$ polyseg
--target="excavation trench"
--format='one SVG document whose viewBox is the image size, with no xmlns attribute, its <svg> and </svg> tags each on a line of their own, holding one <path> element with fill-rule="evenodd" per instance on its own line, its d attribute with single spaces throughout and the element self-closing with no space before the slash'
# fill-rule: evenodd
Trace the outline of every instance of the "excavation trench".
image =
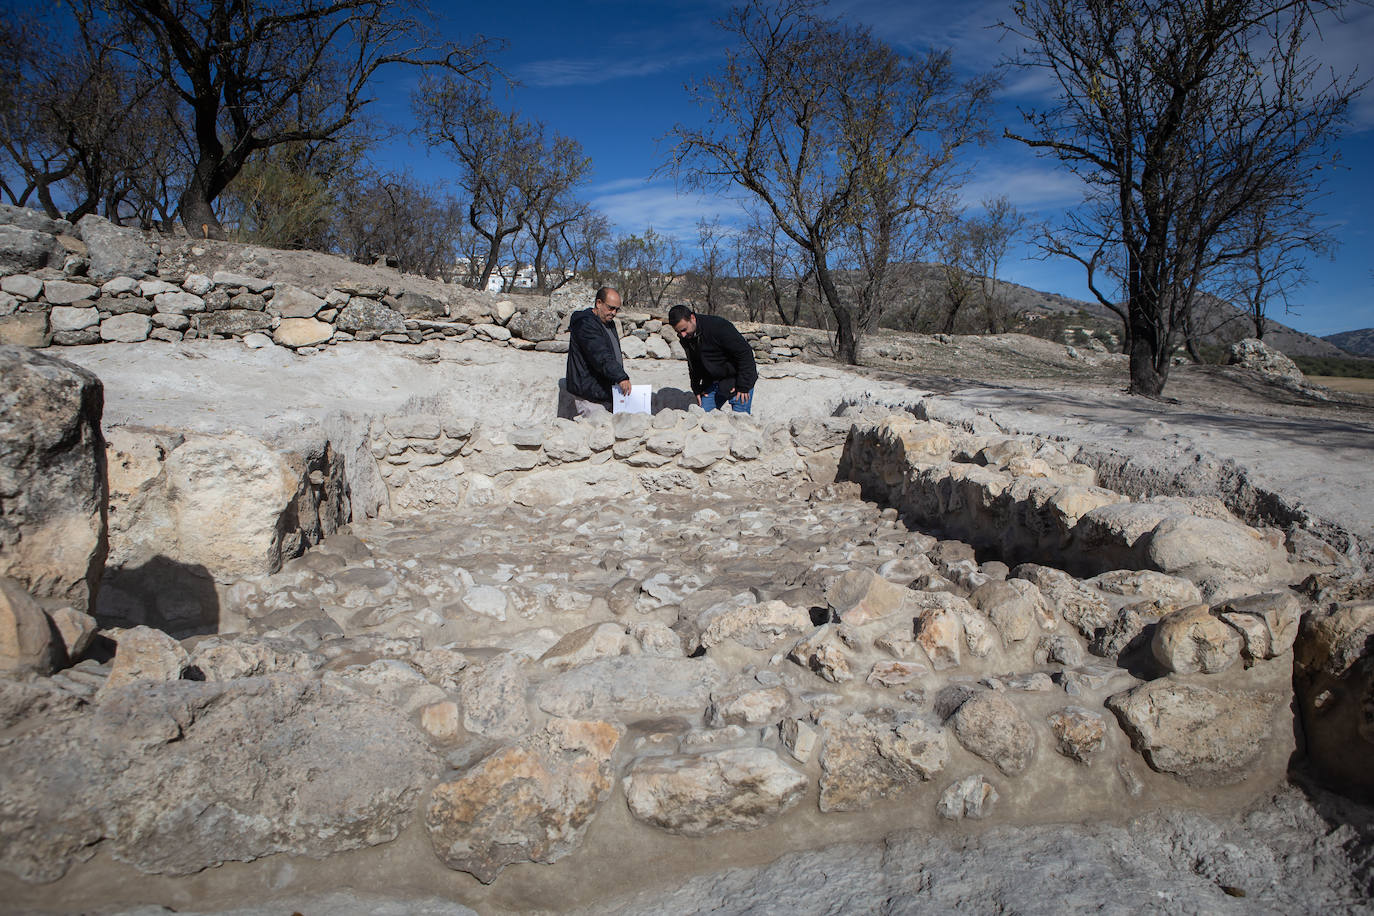
<svg viewBox="0 0 1374 916">
<path fill-rule="evenodd" d="M 1166 806 L 1224 819 L 1263 805 L 1286 780 L 1295 740 L 1292 650 L 1302 606 L 1291 589 L 1313 561 L 1287 552 L 1282 532 L 1249 528 L 1213 498 L 1128 499 L 1107 489 L 1059 443 L 970 432 L 872 406 L 783 426 L 694 412 L 496 431 L 440 414 L 405 414 L 365 425 L 365 443 L 331 449 L 369 467 L 314 466 L 315 545 L 274 571 L 219 577 L 213 620 L 186 620 L 184 680 L 157 687 L 90 688 L 108 709 L 121 689 L 144 705 L 191 703 L 176 741 L 140 752 L 147 777 L 106 787 L 124 805 L 147 812 L 135 824 L 99 823 L 75 847 L 70 824 L 32 828 L 53 855 L 68 857 L 56 883 L 13 887 L 21 906 L 115 908 L 149 902 L 206 909 L 348 889 L 393 899 L 443 898 L 490 912 L 600 908 L 639 893 L 631 909 L 673 911 L 671 890 L 686 881 L 839 844 L 868 844 L 909 830 L 936 843 L 971 844 L 988 829 L 1035 830 L 1061 824 L 1126 824 Z M 1198 906 L 1225 903 L 1249 873 L 1180 863 L 1170 880 Z M 329 523 L 330 487 L 355 497 L 352 523 Z M 351 733 L 318 737 L 332 710 L 347 708 Z M 192 764 L 200 777 L 185 783 L 164 771 Z M 386 773 L 363 762 L 386 745 Z M 82 663 L 94 686 L 111 667 Z M 259 701 L 278 709 L 251 728 Z M 379 509 L 371 518 L 356 508 L 365 493 Z M 33 759 L 57 752 L 37 737 Z M 314 739 L 321 753 L 293 754 Z"/>
</svg>

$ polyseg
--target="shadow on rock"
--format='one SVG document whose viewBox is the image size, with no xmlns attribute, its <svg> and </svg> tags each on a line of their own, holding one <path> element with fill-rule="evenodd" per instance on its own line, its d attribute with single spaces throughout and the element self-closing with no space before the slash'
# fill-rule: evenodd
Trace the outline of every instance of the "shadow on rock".
<svg viewBox="0 0 1374 916">
<path fill-rule="evenodd" d="M 139 566 L 107 570 L 99 592 L 95 616 L 102 627 L 129 627 L 144 625 L 160 629 L 177 638 L 218 632 L 221 610 L 213 577 L 204 565 L 181 563 L 164 556 L 156 556 Z"/>
</svg>

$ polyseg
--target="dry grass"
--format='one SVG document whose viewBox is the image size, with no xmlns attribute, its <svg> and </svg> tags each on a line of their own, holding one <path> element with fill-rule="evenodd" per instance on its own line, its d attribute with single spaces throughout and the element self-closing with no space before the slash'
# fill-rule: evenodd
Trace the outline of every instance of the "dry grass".
<svg viewBox="0 0 1374 916">
<path fill-rule="evenodd" d="M 1305 377 L 1309 383 L 1340 391 L 1366 395 L 1374 395 L 1374 379 L 1363 378 L 1309 375 Z"/>
</svg>

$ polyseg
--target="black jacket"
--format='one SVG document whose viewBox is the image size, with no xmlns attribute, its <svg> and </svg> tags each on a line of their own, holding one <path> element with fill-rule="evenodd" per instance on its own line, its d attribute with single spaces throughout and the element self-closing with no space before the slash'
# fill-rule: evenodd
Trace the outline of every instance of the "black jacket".
<svg viewBox="0 0 1374 916">
<path fill-rule="evenodd" d="M 718 383 L 722 397 L 733 391 L 750 392 L 757 382 L 758 374 L 753 349 L 731 322 L 718 316 L 697 314 L 697 329 L 695 337 L 681 341 L 687 356 L 693 392 L 698 395 L 707 392 L 713 384 Z"/>
<path fill-rule="evenodd" d="M 566 387 L 571 394 L 582 399 L 607 405 L 611 404 L 611 386 L 629 378 L 623 367 L 619 343 L 615 335 L 614 324 L 606 327 L 589 307 L 571 314 L 569 328 L 570 335 L 566 371 Z"/>
</svg>

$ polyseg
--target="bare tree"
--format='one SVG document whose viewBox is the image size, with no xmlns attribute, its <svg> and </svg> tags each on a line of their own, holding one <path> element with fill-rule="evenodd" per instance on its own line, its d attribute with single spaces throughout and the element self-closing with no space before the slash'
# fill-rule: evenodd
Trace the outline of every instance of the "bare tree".
<svg viewBox="0 0 1374 916">
<path fill-rule="evenodd" d="M 121 50 L 151 78 L 174 88 L 189 112 L 188 132 L 194 159 L 178 204 L 178 215 L 191 233 L 223 236 L 213 204 L 255 153 L 278 145 L 331 139 L 356 121 L 368 103 L 367 90 L 378 69 L 394 64 L 430 66 L 473 77 L 484 72 L 487 44 L 480 39 L 465 46 L 428 39 L 423 11 L 409 0 L 82 0 L 80 6 L 87 18 L 107 17 L 116 26 Z"/>
<path fill-rule="evenodd" d="M 487 244 L 476 286 L 483 289 L 500 263 L 502 252 L 518 234 L 534 225 L 542 211 L 548 216 L 569 202 L 570 191 L 586 180 L 591 167 L 576 141 L 558 136 L 548 138 L 543 123 L 524 121 L 514 112 L 498 111 L 482 89 L 465 80 L 447 75 L 426 81 L 413 98 L 413 106 L 428 144 L 442 149 L 459 167 L 458 183 L 469 196 L 469 224 Z M 540 249 L 548 244 L 552 230 L 541 236 Z"/>
<path fill-rule="evenodd" d="M 619 237 L 615 245 L 615 260 L 622 280 L 619 289 L 626 307 L 659 312 L 663 298 L 671 287 L 681 279 L 682 250 L 675 238 L 657 233 L 652 227 L 647 227 L 643 235 L 632 234 Z"/>
<path fill-rule="evenodd" d="M 728 231 L 722 225 L 718 216 L 708 220 L 703 217 L 696 224 L 698 255 L 694 272 L 699 283 L 704 304 L 704 313 L 711 314 L 717 312 L 722 304 L 721 297 L 725 281 L 726 259 L 725 241 Z"/>
<path fill-rule="evenodd" d="M 1341 10 L 1346 0 L 1139 0 L 1130 4 L 1111 0 L 1025 0 L 1014 7 L 1015 20 L 1003 27 L 1028 42 L 1020 62 L 1048 73 L 1056 84 L 1056 101 L 1044 110 L 1026 113 L 1029 135 L 1007 134 L 1054 157 L 1087 185 L 1088 202 L 1040 240 L 1046 251 L 1082 262 L 1095 296 L 1123 319 L 1130 358 L 1130 391 L 1156 397 L 1164 388 L 1173 352 L 1188 323 L 1195 300 L 1254 252 L 1257 237 L 1246 230 L 1259 215 L 1290 227 L 1311 226 L 1310 201 L 1319 189 L 1317 166 L 1326 157 L 1359 85 L 1327 76 L 1303 49 L 1320 12 Z"/>
<path fill-rule="evenodd" d="M 614 254 L 609 218 L 595 209 L 584 209 L 578 219 L 560 228 L 557 235 L 558 258 L 567 273 L 586 279 L 598 286 L 605 284 L 610 279 Z"/>
<path fill-rule="evenodd" d="M 394 261 L 400 270 L 447 281 L 454 278 L 461 238 L 466 224 L 466 209 L 441 185 L 422 182 L 407 172 L 354 177 L 343 183 L 335 228 L 336 246 L 354 261 L 369 262 L 384 257 Z"/>
<path fill-rule="evenodd" d="M 947 54 L 932 53 L 918 59 L 895 51 L 866 30 L 816 16 L 811 0 L 754 0 L 732 12 L 722 25 L 739 39 L 719 73 L 688 89 L 695 100 L 709 109 L 707 127 L 674 127 L 671 168 L 690 185 L 716 188 L 735 185 L 755 196 L 782 231 L 804 252 L 835 321 L 839 354 L 856 364 L 859 338 L 881 311 L 886 267 L 894 250 L 911 250 L 912 233 L 959 182 L 954 154 L 979 136 L 992 82 L 984 77 L 959 85 Z M 858 271 L 855 297 L 842 294 L 836 269 Z"/>
</svg>

